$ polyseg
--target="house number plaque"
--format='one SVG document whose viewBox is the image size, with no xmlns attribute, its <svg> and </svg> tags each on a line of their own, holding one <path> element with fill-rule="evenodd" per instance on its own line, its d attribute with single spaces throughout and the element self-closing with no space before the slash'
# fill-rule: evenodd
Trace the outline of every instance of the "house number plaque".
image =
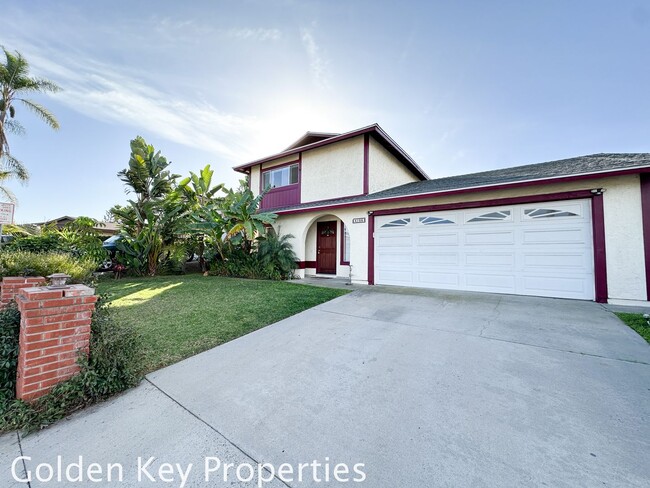
<svg viewBox="0 0 650 488">
<path fill-rule="evenodd" d="M 352 221 L 353 224 L 364 223 L 366 222 L 366 218 L 364 217 L 360 217 L 362 218 L 353 218 Z"/>
</svg>

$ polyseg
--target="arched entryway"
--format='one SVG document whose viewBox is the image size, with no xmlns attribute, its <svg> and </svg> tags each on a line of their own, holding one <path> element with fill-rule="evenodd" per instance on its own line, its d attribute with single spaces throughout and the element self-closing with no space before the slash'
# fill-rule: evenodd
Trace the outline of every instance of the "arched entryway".
<svg viewBox="0 0 650 488">
<path fill-rule="evenodd" d="M 350 237 L 345 222 L 335 214 L 325 214 L 316 217 L 306 226 L 303 238 L 305 245 L 305 275 L 312 275 L 349 277 L 350 273 L 349 261 L 350 245 Z"/>
</svg>

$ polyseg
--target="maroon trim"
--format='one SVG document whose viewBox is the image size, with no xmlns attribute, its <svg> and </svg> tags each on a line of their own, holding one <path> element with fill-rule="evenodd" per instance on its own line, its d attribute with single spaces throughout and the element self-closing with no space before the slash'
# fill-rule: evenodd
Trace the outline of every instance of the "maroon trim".
<svg viewBox="0 0 650 488">
<path fill-rule="evenodd" d="M 292 165 L 298 163 L 299 165 L 299 182 L 296 184 L 300 184 L 301 178 L 301 174 L 300 168 L 301 160 L 300 155 L 298 159 L 275 165 L 267 168 L 263 168 L 260 164 L 260 175 L 259 190 L 261 194 L 263 187 L 263 174 L 266 172 L 278 169 L 283 167 Z M 276 189 L 272 189 L 268 191 L 273 191 Z M 292 186 L 291 184 L 286 186 Z M 284 188 L 283 186 L 279 188 Z"/>
<path fill-rule="evenodd" d="M 369 285 L 374 285 L 374 240 L 375 216 L 388 215 L 396 215 L 405 213 L 426 212 L 456 209 L 487 207 L 506 205 L 589 198 L 592 198 L 592 220 L 594 255 L 595 300 L 600 303 L 606 303 L 608 298 L 607 281 L 603 203 L 602 193 L 595 193 L 590 190 L 575 191 L 486 200 L 414 207 L 387 209 L 369 212 L 368 229 L 368 281 Z"/>
<path fill-rule="evenodd" d="M 299 269 L 314 268 L 315 270 L 316 266 L 316 261 L 297 261 L 296 264 Z"/>
<path fill-rule="evenodd" d="M 604 218 L 603 192 L 592 194 L 592 216 L 593 234 L 594 256 L 595 301 L 599 303 L 607 303 L 608 297 L 606 258 L 605 231 Z"/>
<path fill-rule="evenodd" d="M 489 207 L 505 205 L 532 203 L 551 201 L 578 199 L 588 198 L 593 196 L 591 190 L 577 190 L 579 191 L 562 192 L 547 194 L 523 196 L 465 202 L 398 208 L 373 211 L 373 215 L 395 215 L 407 213 L 424 212 L 463 209 L 468 208 Z"/>
<path fill-rule="evenodd" d="M 646 297 L 650 302 L 650 174 L 644 172 L 640 177 L 641 204 L 642 210 L 642 223 L 644 244 L 645 264 L 646 286 Z"/>
<path fill-rule="evenodd" d="M 263 192 L 263 177 L 264 173 L 281 168 L 298 164 L 298 183 L 270 189 L 263 198 L 261 203 L 260 208 L 265 210 L 271 208 L 299 204 L 301 203 L 302 158 L 302 153 L 298 153 L 298 160 L 294 160 L 263 169 L 260 164 L 260 171 L 259 192 Z"/>
<path fill-rule="evenodd" d="M 373 133 L 381 144 L 390 152 L 395 156 L 416 176 L 421 180 L 428 179 L 427 175 L 403 149 L 377 124 L 368 126 L 343 134 L 297 148 L 286 150 L 277 154 L 260 159 L 238 166 L 232 168 L 236 171 L 241 172 L 248 168 L 286 156 L 309 150 L 365 134 Z"/>
<path fill-rule="evenodd" d="M 342 221 L 340 221 L 340 264 L 343 265 L 348 265 L 351 263 L 348 261 L 344 261 L 344 257 L 345 235 L 345 223 Z"/>
<path fill-rule="evenodd" d="M 363 154 L 363 194 L 366 195 L 369 193 L 369 142 L 370 138 L 369 134 L 364 134 L 363 149 L 364 153 Z"/>
<path fill-rule="evenodd" d="M 373 205 L 377 204 L 415 200 L 460 194 L 481 192 L 513 188 L 540 186 L 553 183 L 578 181 L 624 175 L 650 173 L 650 167 L 645 167 L 626 170 L 620 170 L 608 172 L 552 178 L 531 181 L 499 184 L 495 185 L 434 192 L 412 195 L 401 196 L 379 199 L 372 199 L 343 203 L 317 207 L 312 207 L 289 210 L 279 210 L 274 213 L 285 215 L 326 210 L 331 209 Z"/>
<path fill-rule="evenodd" d="M 374 240 L 375 218 L 374 212 L 369 212 L 368 215 L 368 285 L 374 285 L 374 272 L 375 268 L 374 261 L 374 249 L 375 245 Z"/>
</svg>

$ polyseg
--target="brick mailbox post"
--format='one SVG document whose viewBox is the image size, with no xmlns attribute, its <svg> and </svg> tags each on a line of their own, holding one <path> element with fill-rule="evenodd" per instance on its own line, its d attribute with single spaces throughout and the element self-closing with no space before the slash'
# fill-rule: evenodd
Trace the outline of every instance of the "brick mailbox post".
<svg viewBox="0 0 650 488">
<path fill-rule="evenodd" d="M 16 397 L 28 401 L 36 399 L 45 394 L 55 385 L 69 378 L 79 372 L 79 367 L 76 362 L 79 351 L 88 352 L 89 347 L 91 318 L 97 299 L 92 288 L 82 285 L 70 285 L 64 288 L 38 287 L 20 289 L 16 300 L 21 316 Z"/>
</svg>

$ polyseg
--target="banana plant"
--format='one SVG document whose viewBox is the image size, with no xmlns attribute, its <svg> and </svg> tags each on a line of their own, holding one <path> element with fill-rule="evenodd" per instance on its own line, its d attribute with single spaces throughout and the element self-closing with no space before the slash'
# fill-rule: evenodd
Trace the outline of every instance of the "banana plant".
<svg viewBox="0 0 650 488">
<path fill-rule="evenodd" d="M 257 236 L 266 235 L 266 226 L 272 225 L 277 218 L 277 214 L 266 212 L 260 212 L 259 207 L 265 191 L 256 197 L 243 180 L 238 191 L 228 190 L 227 194 L 222 205 L 223 209 L 223 217 L 226 222 L 225 229 L 226 235 L 234 246 L 241 246 L 245 251 L 250 251 L 253 243 Z"/>
</svg>

